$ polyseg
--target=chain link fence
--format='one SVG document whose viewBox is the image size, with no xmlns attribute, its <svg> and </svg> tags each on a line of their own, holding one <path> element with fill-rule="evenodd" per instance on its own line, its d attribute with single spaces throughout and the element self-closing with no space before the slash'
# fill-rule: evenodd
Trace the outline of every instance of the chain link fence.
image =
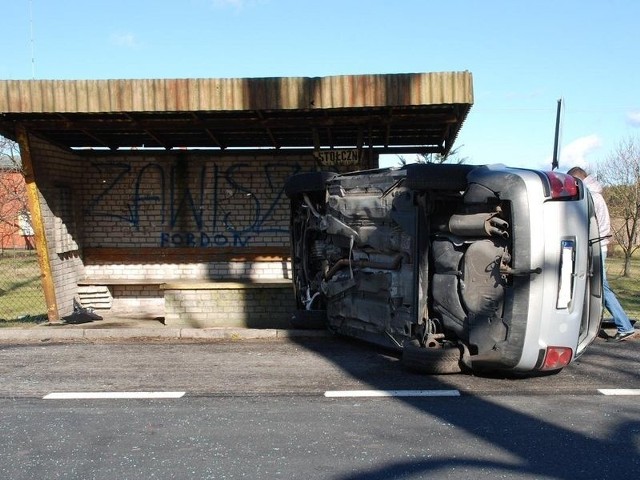
<svg viewBox="0 0 640 480">
<path fill-rule="evenodd" d="M 35 250 L 5 250 L 0 250 L 0 326 L 7 326 L 19 322 L 39 323 L 47 321 L 47 311 L 41 279 L 41 274 Z"/>
</svg>

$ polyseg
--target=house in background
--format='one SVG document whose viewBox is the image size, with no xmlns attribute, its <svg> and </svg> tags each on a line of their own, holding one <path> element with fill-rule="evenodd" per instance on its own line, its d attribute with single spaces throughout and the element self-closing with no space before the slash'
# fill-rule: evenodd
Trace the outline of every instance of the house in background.
<svg viewBox="0 0 640 480">
<path fill-rule="evenodd" d="M 0 165 L 0 250 L 11 249 L 34 249 L 33 237 L 34 233 L 28 212 L 25 183 L 22 173 L 13 168 L 2 168 Z"/>
</svg>

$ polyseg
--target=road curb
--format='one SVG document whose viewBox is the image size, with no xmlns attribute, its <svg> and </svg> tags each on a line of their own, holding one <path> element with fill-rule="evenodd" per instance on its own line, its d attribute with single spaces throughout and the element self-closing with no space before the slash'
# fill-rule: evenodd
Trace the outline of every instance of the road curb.
<svg viewBox="0 0 640 480">
<path fill-rule="evenodd" d="M 138 341 L 151 340 L 175 341 L 194 340 L 203 341 L 257 339 L 283 339 L 307 337 L 324 337 L 329 336 L 329 332 L 325 330 L 298 330 L 264 329 L 222 328 L 111 328 L 100 329 L 94 328 L 83 329 L 79 328 L 62 328 L 58 329 L 54 328 L 48 329 L 34 328 L 24 329 L 4 328 L 0 330 L 0 343 L 29 343 L 95 341 L 108 340 L 113 341 L 117 340 Z"/>
<path fill-rule="evenodd" d="M 64 339 L 69 341 L 82 340 L 84 336 L 84 331 L 79 329 L 68 330 L 64 331 L 48 330 L 36 328 L 24 329 L 4 328 L 0 330 L 0 342 L 5 343 L 22 343 L 54 341 L 60 339 Z"/>
</svg>

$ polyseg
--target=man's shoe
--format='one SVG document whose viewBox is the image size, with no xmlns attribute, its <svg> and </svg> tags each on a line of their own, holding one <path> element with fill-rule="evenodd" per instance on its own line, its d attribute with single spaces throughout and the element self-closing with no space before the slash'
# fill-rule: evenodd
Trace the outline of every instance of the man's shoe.
<svg viewBox="0 0 640 480">
<path fill-rule="evenodd" d="M 635 330 L 633 331 L 628 332 L 620 333 L 622 332 L 617 332 L 615 336 L 609 337 L 608 342 L 618 342 L 623 341 L 630 338 L 636 334 L 638 332 Z"/>
</svg>

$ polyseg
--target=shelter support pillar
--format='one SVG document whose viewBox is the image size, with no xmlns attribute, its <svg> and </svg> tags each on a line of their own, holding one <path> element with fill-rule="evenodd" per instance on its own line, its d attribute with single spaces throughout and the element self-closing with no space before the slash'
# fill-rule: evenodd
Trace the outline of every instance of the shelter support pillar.
<svg viewBox="0 0 640 480">
<path fill-rule="evenodd" d="M 28 133 L 23 124 L 16 127 L 16 135 L 20 148 L 20 152 L 25 179 L 27 198 L 34 233 L 35 245 L 41 273 L 41 278 L 47 310 L 48 319 L 50 323 L 56 323 L 60 322 L 60 317 L 56 300 L 55 289 L 46 235 L 39 194 L 34 172 Z"/>
</svg>

